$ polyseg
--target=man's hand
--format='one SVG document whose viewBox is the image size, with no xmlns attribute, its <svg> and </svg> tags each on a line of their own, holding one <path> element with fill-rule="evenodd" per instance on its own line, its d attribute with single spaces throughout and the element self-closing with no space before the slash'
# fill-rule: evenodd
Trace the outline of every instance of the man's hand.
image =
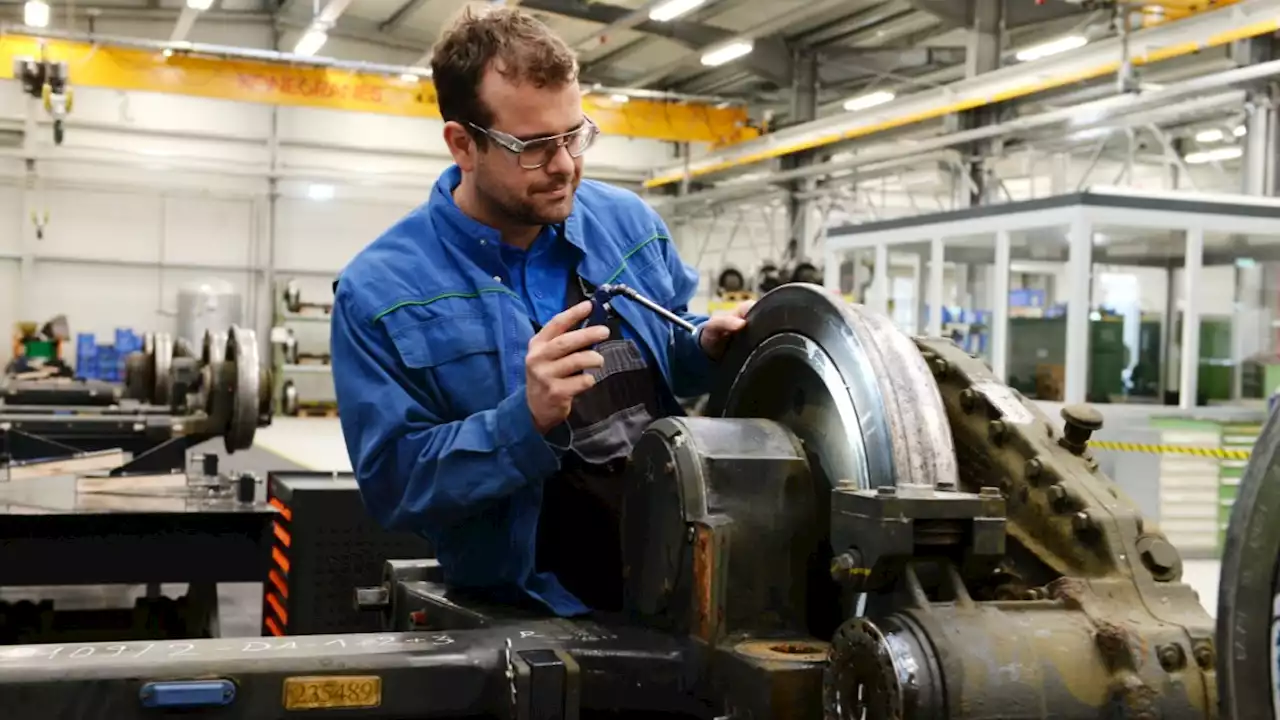
<svg viewBox="0 0 1280 720">
<path fill-rule="evenodd" d="M 714 316 L 701 327 L 700 340 L 704 352 L 713 360 L 719 360 L 723 355 L 732 336 L 743 329 L 746 324 L 745 316 L 754 304 L 754 301 L 748 301 L 738 305 L 731 314 Z"/>
<path fill-rule="evenodd" d="M 603 326 L 572 330 L 588 317 L 592 308 L 591 301 L 585 301 L 560 313 L 544 326 L 530 341 L 526 358 L 526 398 L 536 427 L 540 433 L 545 434 L 563 422 L 569 415 L 574 398 L 594 385 L 595 379 L 582 371 L 603 366 L 605 359 L 597 352 L 585 349 L 609 338 L 609 329 Z"/>
</svg>

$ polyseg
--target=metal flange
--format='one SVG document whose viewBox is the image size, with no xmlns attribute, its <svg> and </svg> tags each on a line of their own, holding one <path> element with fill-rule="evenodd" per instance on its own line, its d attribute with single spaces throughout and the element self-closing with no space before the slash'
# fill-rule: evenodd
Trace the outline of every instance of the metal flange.
<svg viewBox="0 0 1280 720">
<path fill-rule="evenodd" d="M 898 484 L 929 484 L 957 481 L 957 464 L 951 433 L 936 382 L 918 349 L 889 319 L 845 302 L 819 286 L 792 283 L 767 294 L 750 310 L 746 328 L 733 339 L 721 363 L 706 411 L 711 416 L 763 418 L 778 421 L 801 438 L 813 460 L 817 491 L 847 482 L 861 488 Z"/>
<path fill-rule="evenodd" d="M 221 374 L 226 380 L 227 423 L 224 432 L 224 442 L 228 453 L 251 448 L 258 424 L 259 391 L 260 375 L 259 351 L 255 332 L 250 329 L 232 326 L 228 335 L 225 353 L 224 368 Z"/>
<path fill-rule="evenodd" d="M 152 400 L 155 405 L 169 405 L 173 390 L 172 363 L 175 347 L 172 335 L 160 331 L 154 335 L 154 352 L 152 365 L 154 374 L 154 382 Z"/>
<path fill-rule="evenodd" d="M 215 390 L 221 381 L 222 366 L 225 358 L 227 339 L 227 333 L 211 330 L 206 330 L 202 343 L 201 354 L 201 375 L 198 407 L 202 409 L 212 417 L 216 412 Z"/>
</svg>

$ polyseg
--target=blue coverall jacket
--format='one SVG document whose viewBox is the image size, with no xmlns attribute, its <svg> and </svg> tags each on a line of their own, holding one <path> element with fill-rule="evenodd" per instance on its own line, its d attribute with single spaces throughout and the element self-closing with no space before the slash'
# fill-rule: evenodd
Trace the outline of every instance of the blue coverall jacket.
<svg viewBox="0 0 1280 720">
<path fill-rule="evenodd" d="M 559 615 L 583 614 L 588 609 L 549 574 L 535 572 L 535 543 L 544 483 L 558 472 L 564 450 L 549 442 L 535 429 L 526 400 L 524 358 L 534 329 L 523 298 L 512 291 L 500 250 L 500 233 L 461 213 L 451 196 L 462 175 L 456 166 L 442 173 L 428 200 L 360 252 L 339 276 L 332 319 L 332 366 L 343 434 L 366 507 L 383 527 L 420 532 L 434 543 L 449 586 L 484 590 L 497 597 L 532 598 Z M 662 219 L 634 193 L 585 179 L 576 192 L 574 210 L 564 225 L 564 238 L 583 253 L 577 273 L 591 285 L 622 282 L 699 326 L 707 318 L 690 314 L 686 306 L 699 285 L 696 272 L 681 262 Z M 669 386 L 661 389 L 673 415 L 681 412 L 675 398 L 706 393 L 711 364 L 695 337 L 624 299 L 611 304 L 659 367 Z"/>
</svg>

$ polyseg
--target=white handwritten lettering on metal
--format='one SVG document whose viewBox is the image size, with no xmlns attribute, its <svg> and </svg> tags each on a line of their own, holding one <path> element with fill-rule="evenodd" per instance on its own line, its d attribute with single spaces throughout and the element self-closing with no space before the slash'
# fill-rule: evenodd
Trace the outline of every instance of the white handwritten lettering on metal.
<svg viewBox="0 0 1280 720">
<path fill-rule="evenodd" d="M 437 635 L 432 638 L 433 643 L 437 645 L 448 645 L 453 643 L 456 641 L 448 635 Z"/>
<path fill-rule="evenodd" d="M 326 646 L 332 646 L 336 644 L 339 647 L 346 648 L 346 640 L 342 638 L 338 638 L 327 642 L 323 644 Z"/>
<path fill-rule="evenodd" d="M 75 658 L 88 657 L 94 654 L 95 648 L 91 646 L 83 646 L 78 648 L 70 654 L 70 658 Z"/>
</svg>

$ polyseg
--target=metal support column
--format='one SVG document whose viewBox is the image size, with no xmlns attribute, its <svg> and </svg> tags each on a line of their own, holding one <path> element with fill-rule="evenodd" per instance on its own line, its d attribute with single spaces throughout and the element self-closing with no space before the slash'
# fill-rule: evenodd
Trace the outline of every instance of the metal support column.
<svg viewBox="0 0 1280 720">
<path fill-rule="evenodd" d="M 1093 229 L 1091 221 L 1082 215 L 1072 222 L 1068 237 L 1070 256 L 1067 267 L 1067 285 L 1068 295 L 1064 401 L 1068 403 L 1086 402 L 1089 371 L 1090 308 L 1091 294 L 1092 244 Z"/>
<path fill-rule="evenodd" d="M 1009 329 L 1009 306 L 1011 259 L 1011 239 L 1008 231 L 1000 230 L 996 236 L 993 295 L 991 345 L 992 351 L 992 370 L 997 379 L 1002 382 L 1007 382 L 1008 339 Z"/>
<path fill-rule="evenodd" d="M 1203 228 L 1193 226 L 1187 230 L 1183 284 L 1182 339 L 1180 357 L 1179 408 L 1190 409 L 1197 407 L 1198 387 L 1200 324 L 1200 313 L 1197 290 L 1201 283 L 1203 256 L 1204 234 Z"/>
<path fill-rule="evenodd" d="M 887 244 L 881 243 L 875 246 L 875 263 L 871 293 L 872 299 L 871 308 L 875 311 L 889 315 L 889 271 L 888 248 Z"/>
<path fill-rule="evenodd" d="M 24 96 L 25 104 L 23 148 L 25 171 L 23 181 L 21 226 L 19 234 L 20 266 L 19 264 L 17 309 L 19 319 L 30 320 L 35 317 L 34 298 L 36 249 L 40 239 L 39 233 L 45 218 L 41 194 L 38 189 L 39 183 L 39 171 L 36 158 L 38 145 L 37 134 L 39 130 L 38 121 L 42 109 L 40 99 Z"/>
<path fill-rule="evenodd" d="M 931 337 L 939 337 L 942 333 L 942 321 L 944 301 L 945 242 L 943 238 L 934 238 L 931 242 L 931 254 L 928 299 L 928 322 L 927 335 Z"/>
<path fill-rule="evenodd" d="M 816 186 L 816 179 L 802 179 L 792 184 L 790 196 L 787 203 L 787 220 L 789 231 L 789 242 L 794 245 L 796 261 L 811 257 L 818 229 L 815 225 L 818 221 L 813 210 L 813 200 L 799 199 L 795 195 L 810 193 Z M 794 71 L 791 104 L 791 120 L 796 123 L 813 121 L 817 116 L 819 79 L 817 56 L 815 52 L 801 51 L 794 56 Z M 814 164 L 816 157 L 809 153 L 800 153 L 792 159 L 783 163 L 786 169 L 794 169 Z"/>
<path fill-rule="evenodd" d="M 1272 123 L 1274 118 L 1274 107 L 1272 99 L 1265 89 L 1251 95 L 1247 103 L 1248 113 L 1245 125 L 1247 133 L 1244 139 L 1243 184 L 1242 191 L 1247 195 L 1264 196 L 1273 195 L 1276 189 L 1274 185 L 1276 153 L 1273 143 Z"/>
<path fill-rule="evenodd" d="M 966 77 L 970 78 L 999 69 L 1002 51 L 1001 42 L 1004 17 L 1004 0 L 972 0 L 973 21 L 969 30 L 966 57 Z M 985 158 L 997 155 L 1000 150 L 998 142 L 987 141 L 973 144 L 966 149 L 965 173 L 969 180 L 959 179 L 957 192 L 961 207 L 976 206 L 984 203 L 988 194 L 987 190 Z M 971 129 L 995 123 L 999 120 L 1000 109 L 998 103 L 965 112 L 961 115 L 960 124 L 964 129 Z"/>
</svg>

